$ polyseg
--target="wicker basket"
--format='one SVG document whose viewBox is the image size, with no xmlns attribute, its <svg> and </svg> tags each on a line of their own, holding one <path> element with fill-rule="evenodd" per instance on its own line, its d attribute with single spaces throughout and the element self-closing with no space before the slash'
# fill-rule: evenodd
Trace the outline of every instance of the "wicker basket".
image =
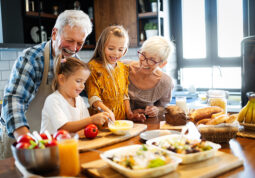
<svg viewBox="0 0 255 178">
<path fill-rule="evenodd" d="M 237 125 L 223 124 L 221 125 L 211 126 L 204 126 L 198 127 L 199 130 L 201 134 L 201 138 L 210 141 L 217 143 L 220 143 L 229 142 L 230 139 L 235 138 L 239 128 Z"/>
</svg>

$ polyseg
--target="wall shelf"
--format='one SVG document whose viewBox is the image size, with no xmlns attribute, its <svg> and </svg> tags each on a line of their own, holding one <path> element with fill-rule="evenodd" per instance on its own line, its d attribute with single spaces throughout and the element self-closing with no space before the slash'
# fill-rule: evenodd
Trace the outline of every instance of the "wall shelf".
<svg viewBox="0 0 255 178">
<path fill-rule="evenodd" d="M 41 16 L 39 17 L 48 18 L 56 19 L 57 17 L 57 15 L 47 13 L 41 12 L 39 16 L 39 14 L 39 12 L 28 11 L 27 13 L 26 11 L 26 16 L 38 17 Z"/>
<path fill-rule="evenodd" d="M 156 19 L 157 15 L 157 12 L 146 12 L 144 13 L 140 13 L 138 14 L 138 18 L 142 19 L 143 18 L 150 18 L 155 17 Z"/>
</svg>

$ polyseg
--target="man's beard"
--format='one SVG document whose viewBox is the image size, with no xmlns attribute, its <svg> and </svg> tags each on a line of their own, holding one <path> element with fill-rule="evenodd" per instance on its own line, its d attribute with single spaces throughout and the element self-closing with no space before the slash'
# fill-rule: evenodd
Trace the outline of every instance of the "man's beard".
<svg viewBox="0 0 255 178">
<path fill-rule="evenodd" d="M 60 56 L 61 54 L 62 58 L 69 57 L 74 57 L 76 53 L 77 52 L 74 52 L 66 48 L 60 48 L 62 49 L 57 49 L 56 54 L 56 56 Z M 64 53 L 66 54 L 67 52 L 68 56 L 65 56 Z"/>
</svg>

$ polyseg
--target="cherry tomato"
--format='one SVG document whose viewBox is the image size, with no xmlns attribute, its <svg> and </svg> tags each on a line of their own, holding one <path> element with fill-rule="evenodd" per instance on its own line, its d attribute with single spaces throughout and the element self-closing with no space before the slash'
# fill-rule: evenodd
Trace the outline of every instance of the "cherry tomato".
<svg viewBox="0 0 255 178">
<path fill-rule="evenodd" d="M 91 139 L 96 137 L 98 133 L 98 129 L 96 125 L 92 124 L 90 124 L 86 126 L 84 130 L 84 136 L 85 134 L 86 138 L 90 138 Z"/>
<path fill-rule="evenodd" d="M 30 141 L 35 141 L 32 137 L 26 134 L 24 135 L 22 135 L 18 137 L 17 142 L 19 143 L 23 142 L 31 144 L 30 143 Z"/>
<path fill-rule="evenodd" d="M 59 130 L 54 134 L 53 138 L 57 140 L 62 139 L 64 139 L 71 138 L 70 134 L 65 130 Z"/>
<path fill-rule="evenodd" d="M 31 145 L 27 142 L 21 142 L 17 144 L 16 147 L 18 149 L 28 149 L 30 146 Z"/>
</svg>

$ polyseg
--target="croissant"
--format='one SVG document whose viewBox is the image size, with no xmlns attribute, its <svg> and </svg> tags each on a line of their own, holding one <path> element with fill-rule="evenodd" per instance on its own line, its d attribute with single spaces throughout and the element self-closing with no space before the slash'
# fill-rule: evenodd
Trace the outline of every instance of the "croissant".
<svg viewBox="0 0 255 178">
<path fill-rule="evenodd" d="M 199 120 L 207 118 L 211 118 L 212 115 L 216 113 L 222 112 L 223 110 L 222 108 L 215 106 L 211 106 L 213 107 L 208 107 L 194 110 L 190 115 L 190 119 L 194 121 L 194 122 L 198 122 Z"/>
</svg>

